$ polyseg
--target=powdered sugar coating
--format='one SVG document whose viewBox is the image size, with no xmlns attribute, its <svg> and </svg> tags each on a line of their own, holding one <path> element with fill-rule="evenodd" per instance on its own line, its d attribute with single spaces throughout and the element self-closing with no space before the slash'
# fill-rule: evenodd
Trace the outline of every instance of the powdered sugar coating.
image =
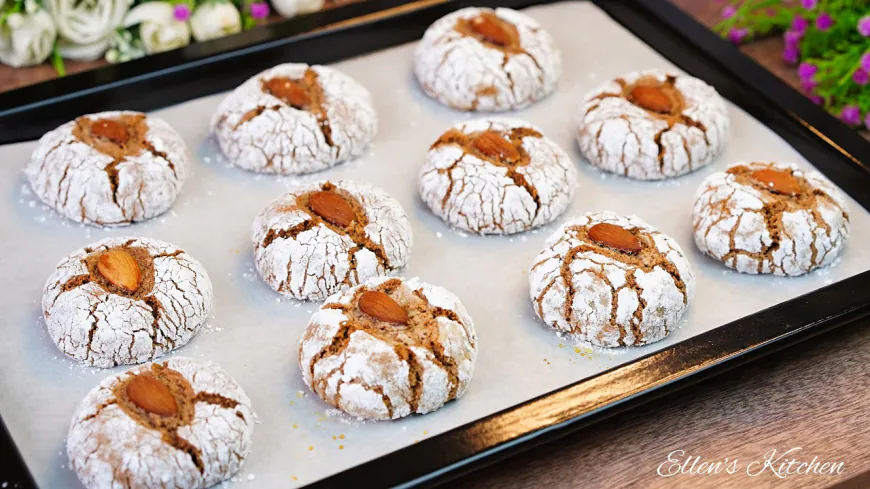
<svg viewBox="0 0 870 489">
<path fill-rule="evenodd" d="M 414 71 L 420 85 L 427 94 L 445 105 L 464 111 L 501 111 L 521 108 L 552 93 L 561 74 L 561 55 L 552 38 L 535 20 L 515 10 L 504 8 L 491 9 L 468 7 L 451 13 L 438 20 L 427 29 L 414 53 Z M 457 20 L 475 18 L 483 12 L 492 12 L 499 18 L 515 26 L 519 41 L 518 50 L 511 52 L 485 44 L 456 30 Z"/>
<path fill-rule="evenodd" d="M 649 344 L 662 339 L 675 328 L 690 302 L 694 292 L 695 278 L 688 260 L 676 241 L 652 227 L 636 216 L 625 217 L 609 212 L 599 212 L 572 219 L 547 239 L 544 249 L 536 258 L 530 272 L 530 294 L 536 314 L 547 324 L 560 331 L 577 335 L 578 339 L 600 346 L 613 347 Z M 601 247 L 585 235 L 586 230 L 599 223 L 610 223 L 632 231 L 644 245 L 644 249 L 633 257 Z"/>
<path fill-rule="evenodd" d="M 255 75 L 237 88 L 220 103 L 211 121 L 211 129 L 215 134 L 221 149 L 232 163 L 247 170 L 267 173 L 300 174 L 320 171 L 362 154 L 373 138 L 377 127 L 377 117 L 368 91 L 350 76 L 329 67 L 290 63 L 279 65 Z M 295 108 L 264 90 L 263 83 L 274 78 L 301 79 L 309 69 L 317 73 L 317 81 L 323 92 L 328 135 L 320 121 L 312 112 Z"/>
<path fill-rule="evenodd" d="M 251 448 L 254 420 L 250 400 L 237 382 L 214 363 L 202 363 L 186 357 L 175 357 L 165 362 L 166 366 L 180 373 L 190 384 L 196 394 L 207 393 L 196 403 L 193 421 L 177 430 L 177 435 L 199 449 L 202 471 L 198 468 L 189 454 L 164 440 L 162 431 L 143 426 L 119 407 L 112 389 L 127 375 L 147 371 L 152 364 L 145 364 L 106 378 L 84 398 L 74 414 L 67 439 L 67 452 L 71 466 L 87 489 L 142 489 L 159 487 L 185 489 L 205 488 L 230 477 L 240 469 Z M 213 399 L 214 395 L 235 402 L 235 407 L 225 407 Z"/>
<path fill-rule="evenodd" d="M 368 419 L 397 419 L 414 413 L 423 414 L 436 410 L 450 400 L 462 397 L 471 379 L 477 354 L 477 341 L 472 320 L 458 298 L 444 288 L 427 284 L 416 279 L 404 280 L 378 276 L 362 285 L 330 297 L 311 318 L 299 347 L 299 362 L 305 383 L 326 402 L 351 415 Z M 353 316 L 358 295 L 364 291 L 378 289 L 389 282 L 399 282 L 400 294 L 413 295 L 425 302 L 434 315 L 417 322 L 412 316 L 411 327 L 428 327 L 433 332 L 427 344 L 415 344 L 402 338 L 398 340 L 361 327 L 356 328 Z M 326 351 L 340 342 L 346 335 L 347 339 L 334 353 Z M 416 388 L 410 384 L 410 377 L 417 379 Z"/>
<path fill-rule="evenodd" d="M 522 136 L 522 148 L 529 156 L 528 164 L 511 167 L 490 163 L 457 144 L 436 144 L 429 150 L 426 161 L 421 169 L 419 186 L 422 199 L 436 215 L 455 227 L 481 234 L 513 234 L 544 225 L 554 220 L 567 209 L 578 186 L 577 171 L 569 156 L 551 140 L 541 135 L 536 127 L 521 121 L 510 119 L 481 119 L 455 125 L 454 129 L 466 135 L 492 130 L 504 133 L 520 128 L 538 134 Z"/>
<path fill-rule="evenodd" d="M 600 86 L 585 96 L 577 115 L 577 140 L 584 157 L 592 164 L 606 171 L 641 180 L 656 180 L 680 176 L 712 163 L 724 149 L 730 133 L 730 124 L 725 101 L 714 88 L 696 78 L 687 75 L 654 70 L 629 74 Z M 630 102 L 623 94 L 624 86 L 630 86 L 641 78 L 654 78 L 660 81 L 673 80 L 673 87 L 680 92 L 684 103 L 683 108 L 677 116 L 659 117 Z"/>
<path fill-rule="evenodd" d="M 146 144 L 138 154 L 125 156 L 114 167 L 117 172 L 117 189 L 113 189 L 109 167 L 116 162 L 114 158 L 83 142 L 73 134 L 77 121 L 70 121 L 42 136 L 25 172 L 34 192 L 43 202 L 71 220 L 88 224 L 104 226 L 124 225 L 152 218 L 168 210 L 176 199 L 189 172 L 189 152 L 181 136 L 163 120 L 148 115 L 144 120 L 147 125 Z M 113 111 L 86 115 L 89 120 L 113 119 L 123 116 L 145 116 L 139 112 Z"/>
<path fill-rule="evenodd" d="M 50 337 L 63 353 L 87 365 L 102 367 L 141 363 L 158 357 L 187 343 L 199 330 L 211 309 L 213 297 L 211 282 L 203 266 L 185 252 L 171 244 L 148 238 L 119 237 L 105 239 L 78 250 L 62 260 L 46 282 L 42 303 L 45 319 Z M 112 292 L 90 277 L 79 283 L 81 279 L 90 275 L 85 259 L 90 256 L 120 245 L 146 249 L 153 261 L 154 286 L 146 296 L 125 296 Z"/>
<path fill-rule="evenodd" d="M 804 181 L 806 186 L 801 196 L 789 197 L 778 195 L 743 181 L 735 173 L 717 172 L 705 179 L 697 191 L 693 209 L 694 240 L 699 250 L 740 272 L 753 274 L 762 273 L 790 276 L 800 275 L 833 263 L 841 253 L 850 233 L 850 219 L 845 195 L 817 171 L 802 169 L 794 163 L 751 163 L 737 162 L 728 169 L 744 167 L 750 171 L 768 169 L 783 170 Z"/>
<path fill-rule="evenodd" d="M 365 183 L 352 181 L 325 182 L 321 181 L 300 185 L 271 203 L 255 218 L 252 231 L 255 265 L 260 275 L 274 290 L 288 297 L 310 300 L 322 300 L 332 294 L 356 285 L 376 276 L 392 273 L 406 264 L 413 244 L 411 225 L 401 205 L 383 190 Z M 325 184 L 332 185 L 358 202 L 367 222 L 360 232 L 337 228 L 316 217 L 296 202 L 299 197 L 322 189 Z"/>
</svg>

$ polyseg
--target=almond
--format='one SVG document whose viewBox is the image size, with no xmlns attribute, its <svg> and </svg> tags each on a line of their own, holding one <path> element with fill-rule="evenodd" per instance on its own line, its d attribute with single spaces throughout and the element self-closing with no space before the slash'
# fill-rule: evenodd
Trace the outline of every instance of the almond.
<svg viewBox="0 0 870 489">
<path fill-rule="evenodd" d="M 472 142 L 473 147 L 487 157 L 495 159 L 501 162 L 508 163 L 518 160 L 520 156 L 519 152 L 510 141 L 506 140 L 502 135 L 495 131 L 486 131 L 475 138 Z"/>
<path fill-rule="evenodd" d="M 482 15 L 472 19 L 469 23 L 472 30 L 486 41 L 495 45 L 504 46 L 508 45 L 510 41 L 510 35 L 503 25 L 501 20 L 492 15 L 486 16 Z"/>
<path fill-rule="evenodd" d="M 308 207 L 313 213 L 332 224 L 342 227 L 347 227 L 355 218 L 355 214 L 352 208 L 343 197 L 332 191 L 318 191 L 308 195 Z"/>
<path fill-rule="evenodd" d="M 114 249 L 104 253 L 97 259 L 97 269 L 100 274 L 112 284 L 130 293 L 134 293 L 138 289 L 141 282 L 142 276 L 140 268 L 134 257 L 125 251 L 118 249 Z"/>
<path fill-rule="evenodd" d="M 377 320 L 394 323 L 407 324 L 409 320 L 407 312 L 394 300 L 388 295 L 379 291 L 366 291 L 360 297 L 358 301 L 358 306 L 361 311 Z"/>
<path fill-rule="evenodd" d="M 165 417 L 173 416 L 178 413 L 178 406 L 175 398 L 167 386 L 150 372 L 145 372 L 135 376 L 126 386 L 126 393 L 129 400 L 142 409 L 150 413 Z"/>
<path fill-rule="evenodd" d="M 294 108 L 301 109 L 305 109 L 311 102 L 311 98 L 305 89 L 297 82 L 288 78 L 281 77 L 271 79 L 265 82 L 267 90 L 273 95 L 283 100 Z"/>
<path fill-rule="evenodd" d="M 91 122 L 91 133 L 93 136 L 108 139 L 117 143 L 125 143 L 129 138 L 129 134 L 127 128 L 122 124 L 116 121 L 105 119 L 104 119 Z"/>
<path fill-rule="evenodd" d="M 654 86 L 639 85 L 631 89 L 630 95 L 635 104 L 647 110 L 659 113 L 670 113 L 673 109 L 673 105 L 671 100 L 665 92 L 659 88 Z"/>
<path fill-rule="evenodd" d="M 609 247 L 625 253 L 632 254 L 639 252 L 642 247 L 641 243 L 637 237 L 622 227 L 608 223 L 598 223 L 588 229 L 588 237 L 592 240 L 601 245 Z"/>
<path fill-rule="evenodd" d="M 751 178 L 765 186 L 767 189 L 776 193 L 793 196 L 800 193 L 800 186 L 798 181 L 790 172 L 773 169 L 762 169 L 751 172 Z"/>
</svg>

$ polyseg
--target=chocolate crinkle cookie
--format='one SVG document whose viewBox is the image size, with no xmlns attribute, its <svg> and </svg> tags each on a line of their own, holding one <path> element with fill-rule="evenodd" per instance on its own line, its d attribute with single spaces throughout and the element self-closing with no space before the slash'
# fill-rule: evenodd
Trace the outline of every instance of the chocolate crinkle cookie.
<svg viewBox="0 0 870 489">
<path fill-rule="evenodd" d="M 451 225 L 461 229 L 481 234 L 513 234 L 544 225 L 551 222 L 564 212 L 570 203 L 578 184 L 577 172 L 573 163 L 565 152 L 533 126 L 520 121 L 507 119 L 473 121 L 459 124 L 447 131 L 431 146 L 425 163 L 421 170 L 419 187 L 422 198 L 433 212 Z"/>
<path fill-rule="evenodd" d="M 235 166 L 256 172 L 290 174 L 302 174 L 320 171 L 362 154 L 375 135 L 377 120 L 369 92 L 355 80 L 343 73 L 332 68 L 302 64 L 282 64 L 257 74 L 237 88 L 221 102 L 211 121 L 211 127 L 223 152 Z"/>
<path fill-rule="evenodd" d="M 702 252 L 722 262 L 729 267 L 743 273 L 793 276 L 800 275 L 833 263 L 840 255 L 850 233 L 850 219 L 845 195 L 817 171 L 804 170 L 792 163 L 759 162 L 745 163 L 740 162 L 733 165 L 724 172 L 715 173 L 706 178 L 698 190 L 693 208 L 693 226 L 695 243 Z"/>
<path fill-rule="evenodd" d="M 730 127 L 726 103 L 713 87 L 696 78 L 681 74 L 651 71 L 630 74 L 611 81 L 588 94 L 579 108 L 577 138 L 582 153 L 589 163 L 606 171 L 641 180 L 657 180 L 680 176 L 709 164 L 714 161 L 723 150 L 729 137 Z"/>
<path fill-rule="evenodd" d="M 665 338 L 678 324 L 693 296 L 695 278 L 689 263 L 676 241 L 655 229 L 636 216 L 623 217 L 609 212 L 600 212 L 573 219 L 566 223 L 546 241 L 544 249 L 536 258 L 530 272 L 530 294 L 536 314 L 547 324 L 559 331 L 575 335 L 579 339 L 602 347 L 616 347 L 648 344 Z"/>
<path fill-rule="evenodd" d="M 397 419 L 414 413 L 423 414 L 436 410 L 447 402 L 461 397 L 471 380 L 477 352 L 477 343 L 472 321 L 459 299 L 446 289 L 410 279 L 379 277 L 332 297 L 312 316 L 299 347 L 299 363 L 305 383 L 327 403 L 353 416 L 378 420 Z"/>
<path fill-rule="evenodd" d="M 82 116 L 47 133 L 41 138 L 26 170 L 27 177 L 36 195 L 46 204 L 67 218 L 87 224 L 105 226 L 125 225 L 154 217 L 168 210 L 176 199 L 189 172 L 189 153 L 181 137 L 163 120 L 139 112 L 106 112 Z"/>
<path fill-rule="evenodd" d="M 211 282 L 203 266 L 185 252 L 173 245 L 152 239 L 120 237 L 102 240 L 75 252 L 62 260 L 46 282 L 42 304 L 49 335 L 63 353 L 87 365 L 102 367 L 145 362 L 186 344 L 204 323 L 211 308 L 213 295 Z"/>
<path fill-rule="evenodd" d="M 269 286 L 285 296 L 306 300 L 322 300 L 333 293 L 350 288 L 376 276 L 391 274 L 407 263 L 413 242 L 411 225 L 400 204 L 383 190 L 362 182 L 346 181 L 321 181 L 298 186 L 268 205 L 255 219 L 252 232 L 255 264 L 259 273 Z"/>
<path fill-rule="evenodd" d="M 414 57 L 414 68 L 417 80 L 426 93 L 443 104 L 462 111 L 503 111 L 524 107 L 552 93 L 561 74 L 561 55 L 552 38 L 535 20 L 517 11 L 505 8 L 492 9 L 468 7 L 449 14 L 435 22 L 428 28 L 416 49 Z"/>
<path fill-rule="evenodd" d="M 251 449 L 254 417 L 249 399 L 237 382 L 218 366 L 182 357 L 176 357 L 167 361 L 142 365 L 105 379 L 85 397 L 74 414 L 67 439 L 67 452 L 71 467 L 87 489 L 150 489 L 155 488 L 202 489 L 229 478 L 241 468 Z"/>
</svg>

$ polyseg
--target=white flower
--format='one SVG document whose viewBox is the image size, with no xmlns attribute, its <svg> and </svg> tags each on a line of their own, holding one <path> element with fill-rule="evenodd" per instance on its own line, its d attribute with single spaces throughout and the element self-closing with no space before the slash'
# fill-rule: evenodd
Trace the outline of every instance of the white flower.
<svg viewBox="0 0 870 489">
<path fill-rule="evenodd" d="M 191 28 L 194 39 L 200 42 L 221 37 L 240 32 L 241 28 L 241 15 L 237 9 L 233 4 L 226 2 L 212 2 L 205 3 L 196 8 L 190 19 Z"/>
<path fill-rule="evenodd" d="M 174 6 L 166 2 L 147 2 L 137 6 L 131 10 L 124 19 L 124 27 L 130 27 L 139 23 L 139 34 L 146 52 L 150 54 L 171 50 L 188 45 L 190 41 L 190 30 L 186 22 L 178 21 L 174 15 Z"/>
<path fill-rule="evenodd" d="M 285 17 L 292 17 L 321 10 L 326 0 L 272 0 L 271 3 L 275 10 L 281 15 Z"/>
<path fill-rule="evenodd" d="M 108 47 L 109 38 L 114 30 L 119 27 L 133 0 L 44 0 L 44 4 L 54 18 L 60 39 L 59 46 L 62 55 L 67 58 L 78 59 L 96 59 L 102 55 Z"/>
<path fill-rule="evenodd" d="M 50 56 L 57 34 L 55 26 L 49 13 L 37 7 L 29 10 L 25 7 L 25 13 L 16 13 L 8 15 L 5 25 L 0 26 L 0 61 L 14 67 L 29 66 L 42 63 Z"/>
</svg>

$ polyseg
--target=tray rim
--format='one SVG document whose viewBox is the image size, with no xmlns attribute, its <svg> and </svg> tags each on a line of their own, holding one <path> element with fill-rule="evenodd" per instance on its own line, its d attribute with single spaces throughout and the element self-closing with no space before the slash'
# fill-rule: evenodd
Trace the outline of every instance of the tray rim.
<svg viewBox="0 0 870 489">
<path fill-rule="evenodd" d="M 870 288 L 870 270 L 721 326 L 592 377 L 577 382 L 315 482 L 305 487 L 343 487 L 364 480 L 367 486 L 431 486 L 513 454 L 567 434 L 760 357 L 835 328 L 853 325 L 870 314 L 870 300 L 862 292 Z M 616 21 L 682 69 L 708 80 L 679 62 L 689 55 L 672 49 L 666 53 L 668 43 L 681 42 L 683 51 L 694 50 L 706 56 L 702 68 L 721 73 L 745 92 L 750 108 L 731 99 L 795 147 L 829 159 L 806 158 L 866 209 L 870 210 L 870 191 L 864 189 L 870 180 L 870 143 L 770 73 L 665 0 L 590 0 Z M 310 45 L 334 44 L 335 39 L 367 35 L 376 41 L 313 56 L 318 63 L 330 62 L 417 39 L 430 22 L 451 11 L 472 5 L 462 0 L 368 0 L 363 3 L 375 8 L 362 19 L 323 24 L 323 30 L 240 48 L 228 57 L 273 51 L 273 57 L 264 56 L 260 63 L 274 59 L 274 53 Z M 0 144 L 16 141 L 5 134 L 6 123 L 38 124 L 39 113 L 70 100 L 86 100 L 96 92 L 84 90 L 11 112 L 0 107 Z M 0 474 L 19 487 L 37 487 L 0 416 L 0 448 L 9 457 L 0 457 Z M 196 73 L 227 58 L 224 52 L 172 70 L 149 73 L 127 87 L 177 72 Z M 562 0 L 484 0 L 473 5 L 520 8 Z M 212 86 L 199 89 L 197 97 L 223 89 Z M 96 94 L 118 90 L 119 85 L 100 86 Z M 180 101 L 170 99 L 161 105 L 146 104 L 148 110 Z M 382 35 L 395 27 L 401 31 L 399 36 Z"/>
</svg>

